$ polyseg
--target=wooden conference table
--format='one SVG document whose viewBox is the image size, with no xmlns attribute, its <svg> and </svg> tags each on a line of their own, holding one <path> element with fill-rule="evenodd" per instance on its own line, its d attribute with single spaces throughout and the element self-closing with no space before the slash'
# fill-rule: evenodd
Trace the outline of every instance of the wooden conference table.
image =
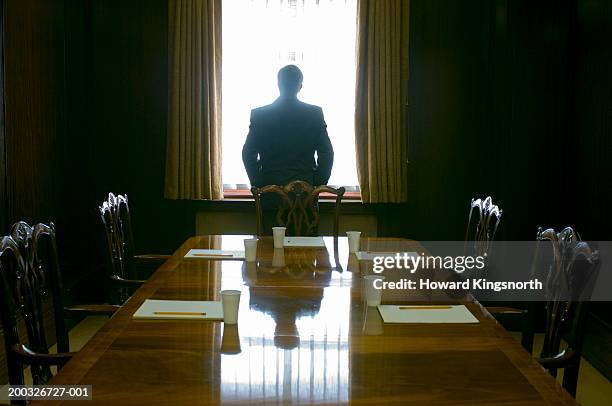
<svg viewBox="0 0 612 406">
<path fill-rule="evenodd" d="M 362 301 L 362 273 L 369 271 L 349 253 L 346 238 L 340 238 L 335 251 L 332 238 L 326 239 L 327 249 L 273 249 L 270 237 L 259 240 L 257 263 L 183 258 L 190 248 L 241 249 L 243 236 L 204 236 L 190 238 L 154 274 L 62 370 L 50 384 L 92 384 L 93 401 L 86 404 L 179 405 L 230 403 L 333 404 L 341 403 L 382 404 L 478 405 L 483 404 L 576 404 L 573 400 L 478 303 L 467 303 L 468 308 L 479 320 L 480 324 L 384 324 L 376 308 L 368 308 Z M 221 288 L 242 290 L 238 326 L 224 326 L 222 322 L 204 321 L 132 320 L 132 315 L 145 299 L 218 300 Z M 417 242 L 397 239 L 372 238 L 362 240 L 362 249 L 376 251 L 423 250 Z M 398 293 L 385 291 L 382 302 L 397 303 L 411 301 L 404 290 Z M 33 404 L 59 403 L 47 401 Z"/>
</svg>

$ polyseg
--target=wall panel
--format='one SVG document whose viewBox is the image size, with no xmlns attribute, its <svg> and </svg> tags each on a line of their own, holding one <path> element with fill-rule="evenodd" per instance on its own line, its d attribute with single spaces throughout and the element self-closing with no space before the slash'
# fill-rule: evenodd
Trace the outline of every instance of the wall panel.
<svg viewBox="0 0 612 406">
<path fill-rule="evenodd" d="M 9 223 L 23 218 L 32 221 L 48 221 L 55 218 L 60 208 L 61 190 L 59 186 L 59 168 L 61 157 L 61 138 L 64 133 L 64 88 L 63 1 L 50 2 L 30 0 L 7 0 L 5 4 L 4 58 L 5 64 L 5 124 L 7 202 Z"/>
</svg>

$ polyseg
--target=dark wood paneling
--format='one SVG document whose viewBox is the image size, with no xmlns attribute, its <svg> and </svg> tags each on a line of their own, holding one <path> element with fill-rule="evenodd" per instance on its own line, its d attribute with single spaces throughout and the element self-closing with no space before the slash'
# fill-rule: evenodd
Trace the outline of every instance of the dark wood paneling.
<svg viewBox="0 0 612 406">
<path fill-rule="evenodd" d="M 96 216 L 96 203 L 92 195 L 92 175 L 95 144 L 92 137 L 89 113 L 93 96 L 91 92 L 91 66 L 93 50 L 91 46 L 91 8 L 89 0 L 64 0 L 64 41 L 65 79 L 64 93 L 66 117 L 64 134 L 62 136 L 62 158 L 60 164 L 61 179 L 58 185 L 62 194 L 62 209 L 57 214 L 57 228 L 64 260 L 63 274 L 67 278 L 87 272 L 100 262 L 100 254 L 95 244 L 101 244 L 103 240 L 94 238 L 99 225 Z"/>
<path fill-rule="evenodd" d="M 7 229 L 7 214 L 6 177 L 5 131 L 4 106 L 4 0 L 0 0 L 0 233 L 4 233 Z"/>
<path fill-rule="evenodd" d="M 609 157 L 612 153 L 612 48 L 609 43 L 612 36 L 612 2 L 605 0 L 576 1 L 577 7 L 576 37 L 577 41 L 577 66 L 575 84 L 576 120 L 573 134 L 578 147 L 572 152 L 570 161 L 579 177 L 578 185 L 575 191 L 579 201 L 577 208 L 580 220 L 578 226 L 585 238 L 596 240 L 611 240 L 612 218 L 609 213 L 612 206 L 612 161 Z M 594 303 L 591 310 L 612 326 L 612 303 Z"/>
<path fill-rule="evenodd" d="M 485 157 L 496 149 L 494 145 L 480 145 L 481 137 L 486 131 L 485 117 L 487 104 L 486 85 L 489 40 L 488 1 L 458 2 L 416 0 L 411 2 L 409 112 L 409 143 L 412 157 L 408 169 L 409 207 L 405 215 L 408 219 L 408 228 L 411 237 L 425 240 L 461 238 L 466 219 L 466 209 L 471 195 L 484 190 L 486 171 L 482 171 L 478 164 L 479 152 Z"/>
<path fill-rule="evenodd" d="M 460 239 L 463 235 L 470 197 L 491 194 L 504 210 L 500 237 L 508 239 L 533 239 L 538 224 L 557 226 L 559 222 L 572 222 L 574 211 L 562 197 L 568 186 L 562 162 L 569 133 L 571 74 L 568 68 L 570 37 L 570 2 L 508 0 L 461 2 L 414 0 L 412 4 L 411 23 L 410 143 L 412 151 L 409 178 L 410 197 L 409 225 L 416 239 Z"/>
<path fill-rule="evenodd" d="M 5 4 L 5 88 L 5 137 L 7 164 L 6 169 L 9 223 L 23 218 L 32 221 L 48 221 L 55 218 L 60 209 L 59 168 L 62 154 L 60 139 L 64 132 L 64 90 L 63 1 L 47 2 L 32 0 L 7 0 Z"/>
<path fill-rule="evenodd" d="M 612 161 L 609 157 L 612 153 L 612 48 L 609 41 L 612 36 L 612 2 L 604 0 L 587 0 L 578 2 L 578 17 L 577 27 L 578 53 L 576 80 L 576 126 L 574 132 L 578 147 L 573 153 L 571 162 L 577 163 L 576 168 L 580 175 L 580 181 L 577 193 L 580 198 L 581 227 L 591 239 L 610 240 L 612 225 L 610 210 L 612 206 Z"/>
</svg>

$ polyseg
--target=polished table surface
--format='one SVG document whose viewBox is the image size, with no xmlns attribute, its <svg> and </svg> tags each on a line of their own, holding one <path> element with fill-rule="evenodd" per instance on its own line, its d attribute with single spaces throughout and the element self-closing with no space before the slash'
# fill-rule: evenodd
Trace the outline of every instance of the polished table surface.
<svg viewBox="0 0 612 406">
<path fill-rule="evenodd" d="M 337 403 L 463 405 L 498 404 L 576 404 L 573 400 L 478 303 L 467 303 L 468 308 L 480 320 L 479 324 L 384 324 L 376 308 L 368 308 L 362 301 L 362 276 L 370 270 L 348 254 L 347 238 L 326 239 L 326 249 L 273 249 L 271 238 L 260 238 L 257 263 L 183 258 L 190 248 L 241 249 L 244 236 L 204 236 L 190 238 L 149 279 L 62 370 L 50 384 L 92 384 L 93 401 L 86 404 L 177 405 L 208 404 L 333 404 Z M 133 320 L 132 315 L 145 299 L 200 300 L 219 300 L 220 289 L 238 289 L 242 291 L 238 325 L 226 326 L 221 322 L 197 320 Z M 416 241 L 379 238 L 362 239 L 362 248 L 374 251 L 423 251 Z M 384 291 L 382 303 L 406 303 L 415 300 L 404 293 Z"/>
</svg>

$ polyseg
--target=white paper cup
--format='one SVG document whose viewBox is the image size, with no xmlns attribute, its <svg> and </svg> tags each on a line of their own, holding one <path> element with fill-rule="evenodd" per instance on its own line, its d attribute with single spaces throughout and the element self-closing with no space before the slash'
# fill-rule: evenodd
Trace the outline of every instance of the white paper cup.
<svg viewBox="0 0 612 406">
<path fill-rule="evenodd" d="M 363 277 L 364 281 L 365 298 L 369 307 L 374 306 L 378 306 L 381 302 L 382 294 L 382 290 L 374 287 L 375 285 L 382 288 L 382 282 L 375 282 L 378 280 L 384 280 L 386 277 L 379 275 L 367 275 Z"/>
<path fill-rule="evenodd" d="M 361 232 L 359 231 L 347 231 L 346 234 L 348 238 L 349 249 L 349 253 L 355 253 L 359 251 L 360 243 L 360 238 Z"/>
<path fill-rule="evenodd" d="M 286 229 L 286 227 L 273 227 L 272 230 L 273 230 L 274 248 L 283 248 L 284 246 L 284 241 Z"/>
<path fill-rule="evenodd" d="M 256 239 L 245 239 L 244 241 L 245 255 L 245 260 L 248 262 L 253 262 L 257 260 L 257 246 L 258 240 Z"/>
<path fill-rule="evenodd" d="M 284 249 L 280 248 L 279 250 L 278 248 L 273 250 L 272 266 L 275 267 L 283 267 L 287 264 L 285 264 Z"/>
<path fill-rule="evenodd" d="M 219 293 L 221 293 L 224 321 L 227 324 L 236 324 L 238 319 L 238 311 L 241 292 L 238 290 L 223 290 Z"/>
</svg>

